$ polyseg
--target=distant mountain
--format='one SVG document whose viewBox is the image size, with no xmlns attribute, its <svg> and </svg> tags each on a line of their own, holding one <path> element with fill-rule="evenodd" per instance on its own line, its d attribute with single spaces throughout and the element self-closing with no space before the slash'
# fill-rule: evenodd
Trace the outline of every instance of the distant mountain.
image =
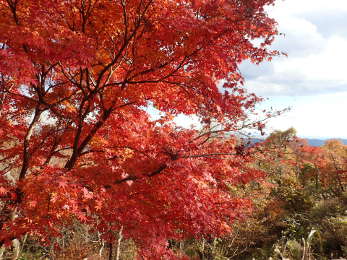
<svg viewBox="0 0 347 260">
<path fill-rule="evenodd" d="M 320 146 L 324 145 L 325 142 L 331 139 L 323 139 L 307 138 L 303 138 L 306 139 L 309 145 L 314 146 Z M 250 140 L 252 144 L 264 141 L 264 139 L 260 138 L 251 138 L 251 140 Z M 343 144 L 347 145 L 347 139 L 336 138 L 332 138 L 334 139 L 341 140 Z"/>
<path fill-rule="evenodd" d="M 324 143 L 328 140 L 330 139 L 320 139 L 306 138 L 307 142 L 308 140 L 309 145 L 314 146 L 320 146 L 324 145 Z M 343 144 L 347 145 L 347 139 L 336 138 L 336 139 L 341 140 Z"/>
</svg>

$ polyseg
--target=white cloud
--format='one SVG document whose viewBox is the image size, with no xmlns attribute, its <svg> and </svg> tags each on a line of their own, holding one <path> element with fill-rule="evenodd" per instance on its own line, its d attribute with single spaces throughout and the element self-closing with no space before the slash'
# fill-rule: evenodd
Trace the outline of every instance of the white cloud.
<svg viewBox="0 0 347 260">
<path fill-rule="evenodd" d="M 244 73 L 246 80 L 246 84 L 251 91 L 263 96 L 294 95 L 315 95 L 325 93 L 333 93 L 347 90 L 347 81 L 345 65 L 347 58 L 347 53 L 345 49 L 347 45 L 347 28 L 345 35 L 343 30 L 338 30 L 333 34 L 323 34 L 321 28 L 325 24 L 322 22 L 316 24 L 307 18 L 307 12 L 312 15 L 314 11 L 331 18 L 330 21 L 334 21 L 334 10 L 340 14 L 344 13 L 347 21 L 347 1 L 334 0 L 328 5 L 323 0 L 307 0 L 303 1 L 291 0 L 284 1 L 277 1 L 277 5 L 269 10 L 270 15 L 275 17 L 278 21 L 279 25 L 279 31 L 284 33 L 286 37 L 280 37 L 273 43 L 273 48 L 288 53 L 288 57 L 283 57 L 275 58 L 272 63 L 265 63 L 258 66 L 251 65 L 247 62 L 241 65 L 240 69 Z M 323 16 L 321 20 L 327 18 Z"/>
<path fill-rule="evenodd" d="M 306 55 L 311 54 L 315 54 L 323 49 L 325 39 L 318 31 L 317 26 L 311 22 L 305 19 L 300 17 L 290 16 L 284 16 L 279 19 L 279 32 L 284 33 L 284 37 L 279 37 L 274 43 L 272 48 L 285 52 L 291 57 Z"/>
<path fill-rule="evenodd" d="M 290 57 L 287 59 L 283 59 L 279 62 L 275 62 L 274 66 L 276 67 L 275 73 L 276 72 L 282 73 L 288 71 L 297 71 L 307 76 L 307 79 L 318 80 L 346 80 L 345 73 L 345 68 L 344 64 L 346 63 L 347 53 L 344 49 L 346 48 L 347 44 L 347 38 L 343 38 L 339 36 L 334 36 L 330 38 L 325 40 L 324 45 L 325 45 L 321 52 L 317 52 L 313 54 L 304 55 L 304 54 L 300 57 Z"/>
<path fill-rule="evenodd" d="M 324 37 L 328 37 L 334 35 L 343 35 L 345 38 L 347 35 L 347 18 L 346 11 L 340 10 L 331 11 L 327 10 L 322 10 L 318 12 L 305 14 L 305 19 L 306 19 L 317 26 L 318 30 Z M 324 19 L 321 18 L 324 17 Z"/>
<path fill-rule="evenodd" d="M 276 129 L 285 129 L 292 127 L 297 129 L 299 135 L 309 137 L 338 137 L 347 138 L 347 121 L 343 117 L 347 107 L 347 71 L 346 67 L 347 53 L 346 49 L 347 43 L 347 0 L 332 0 L 328 1 L 320 0 L 278 0 L 274 6 L 268 8 L 270 15 L 279 22 L 279 31 L 285 34 L 285 37 L 280 37 L 273 43 L 273 48 L 288 53 L 288 57 L 275 58 L 272 63 L 265 63 L 258 66 L 246 62 L 242 64 L 240 68 L 246 79 L 246 85 L 249 90 L 261 96 L 270 97 L 268 105 L 279 109 L 291 106 L 292 111 L 278 118 L 272 120 L 269 125 L 270 131 Z"/>
<path fill-rule="evenodd" d="M 322 0 L 278 0 L 275 5 L 268 8 L 277 18 L 283 15 L 301 15 L 309 13 L 314 13 L 319 12 L 323 10 L 328 11 L 347 11 L 347 1 L 343 0 L 328 0 L 330 1 Z"/>
<path fill-rule="evenodd" d="M 347 138 L 347 120 L 344 119 L 347 106 L 346 104 L 347 96 L 347 92 L 340 92 L 342 93 L 334 94 L 320 95 L 308 97 L 285 97 L 287 98 L 280 97 L 271 99 L 266 105 L 284 108 L 284 105 L 290 103 L 292 106 L 292 110 L 277 118 L 270 120 L 268 124 L 268 131 L 270 132 L 274 130 L 285 130 L 291 127 L 296 128 L 299 136 L 307 137 L 320 138 L 328 137 L 333 138 Z"/>
</svg>

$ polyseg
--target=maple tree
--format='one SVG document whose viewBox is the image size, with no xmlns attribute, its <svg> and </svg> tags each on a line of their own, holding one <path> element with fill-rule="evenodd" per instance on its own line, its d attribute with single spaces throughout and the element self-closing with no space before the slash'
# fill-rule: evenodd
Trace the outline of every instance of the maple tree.
<svg viewBox="0 0 347 260">
<path fill-rule="evenodd" d="M 1 162 L 0 193 L 1 203 L 0 244 L 4 244 L 27 233 L 40 237 L 43 242 L 49 242 L 51 237 L 58 236 L 60 228 L 67 225 L 76 218 L 101 232 L 105 239 L 112 239 L 114 233 L 122 228 L 125 237 L 133 239 L 141 250 L 142 257 L 173 256 L 167 248 L 167 240 L 208 235 L 219 236 L 229 231 L 232 220 L 241 217 L 244 210 L 249 208 L 249 200 L 233 197 L 229 191 L 229 185 L 258 178 L 263 174 L 249 166 L 251 158 L 238 147 L 234 137 L 223 140 L 215 138 L 218 133 L 237 130 L 260 99 L 244 90 L 238 64 L 245 59 L 258 63 L 279 53 L 267 49 L 277 32 L 275 21 L 267 16 L 263 8 L 274 0 L 166 0 L 162 1 L 148 0 L 0 0 L 0 158 Z M 172 117 L 180 114 L 195 115 L 200 121 L 203 131 L 178 129 L 172 122 Z M 151 120 L 146 108 L 151 105 L 165 114 L 159 120 Z M 212 123 L 219 126 L 213 130 Z"/>
</svg>

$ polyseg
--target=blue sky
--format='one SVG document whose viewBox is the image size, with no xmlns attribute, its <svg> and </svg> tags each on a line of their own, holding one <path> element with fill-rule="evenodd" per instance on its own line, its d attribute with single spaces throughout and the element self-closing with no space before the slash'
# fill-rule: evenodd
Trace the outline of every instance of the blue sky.
<svg viewBox="0 0 347 260">
<path fill-rule="evenodd" d="M 268 123 L 268 131 L 279 129 L 283 130 L 292 127 L 296 128 L 299 136 L 321 138 L 347 138 L 347 121 L 345 115 L 347 111 L 347 0 L 288 0 L 284 1 L 278 0 L 273 7 L 268 8 L 269 15 L 275 18 L 279 25 L 279 32 L 286 34 L 277 38 L 272 48 L 286 52 L 288 57 L 278 57 L 270 63 L 264 63 L 258 66 L 246 62 L 241 65 L 241 69 L 246 79 L 246 86 L 250 91 L 268 99 L 262 106 L 277 108 L 291 107 L 291 111 L 280 117 L 272 120 Z"/>
</svg>

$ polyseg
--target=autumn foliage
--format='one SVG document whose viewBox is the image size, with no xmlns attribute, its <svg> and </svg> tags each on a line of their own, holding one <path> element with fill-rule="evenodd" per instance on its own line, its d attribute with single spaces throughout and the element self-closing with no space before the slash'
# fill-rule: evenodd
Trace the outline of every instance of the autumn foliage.
<svg viewBox="0 0 347 260">
<path fill-rule="evenodd" d="M 275 21 L 269 18 L 263 8 L 274 0 L 188 0 L 113 0 L 0 0 L 0 186 L 0 244 L 7 244 L 25 234 L 39 237 L 43 243 L 49 243 L 52 237 L 60 236 L 61 229 L 77 219 L 102 234 L 104 239 L 112 241 L 116 233 L 122 228 L 124 236 L 134 240 L 143 257 L 155 259 L 161 256 L 174 257 L 167 247 L 168 239 L 180 240 L 188 237 L 219 236 L 229 231 L 232 221 L 243 216 L 250 206 L 248 199 L 235 198 L 229 191 L 230 184 L 245 183 L 262 176 L 261 172 L 250 167 L 251 158 L 238 145 L 234 138 L 222 139 L 214 138 L 219 133 L 237 131 L 260 99 L 246 92 L 242 86 L 243 80 L 237 65 L 247 58 L 256 64 L 277 54 L 266 49 L 276 34 Z M 176 128 L 171 119 L 181 113 L 199 118 L 202 131 Z M 163 112 L 161 119 L 151 120 L 147 109 L 150 105 Z"/>
<path fill-rule="evenodd" d="M 247 197 L 251 194 L 253 205 L 253 212 L 244 220 L 238 220 L 234 222 L 231 233 L 223 238 L 213 239 L 205 238 L 187 241 L 183 246 L 184 250 L 191 258 L 198 257 L 202 259 L 294 259 L 346 259 L 347 252 L 347 145 L 338 140 L 328 140 L 320 147 L 311 146 L 306 140 L 297 137 L 294 129 L 289 129 L 285 131 L 275 131 L 265 140 L 258 143 L 252 155 L 255 159 L 253 163 L 260 169 L 266 173 L 266 177 L 261 181 L 233 186 L 230 192 L 239 197 Z"/>
</svg>

